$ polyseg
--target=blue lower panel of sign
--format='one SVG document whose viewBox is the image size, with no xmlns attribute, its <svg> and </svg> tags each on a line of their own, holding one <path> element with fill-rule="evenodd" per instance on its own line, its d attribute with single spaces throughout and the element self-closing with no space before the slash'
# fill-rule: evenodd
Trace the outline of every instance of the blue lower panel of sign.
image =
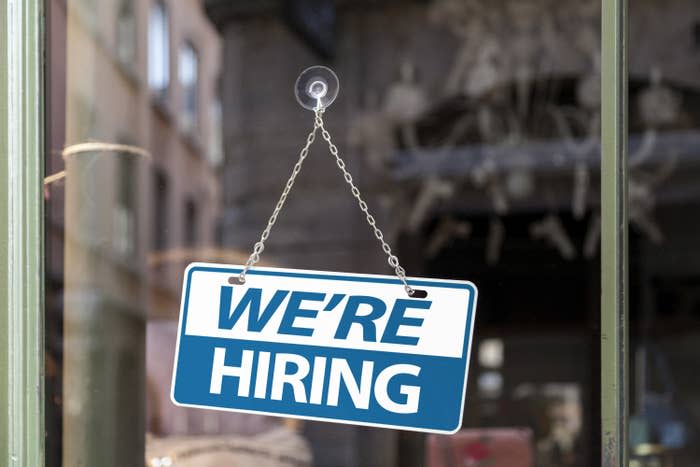
<svg viewBox="0 0 700 467">
<path fill-rule="evenodd" d="M 464 381 L 466 369 L 465 359 L 375 351 L 347 349 L 194 336 L 183 334 L 180 338 L 180 349 L 172 398 L 177 404 L 205 408 L 227 409 L 333 421 L 357 422 L 380 426 L 442 432 L 452 432 L 458 429 L 461 421 L 464 385 L 455 383 Z"/>
</svg>

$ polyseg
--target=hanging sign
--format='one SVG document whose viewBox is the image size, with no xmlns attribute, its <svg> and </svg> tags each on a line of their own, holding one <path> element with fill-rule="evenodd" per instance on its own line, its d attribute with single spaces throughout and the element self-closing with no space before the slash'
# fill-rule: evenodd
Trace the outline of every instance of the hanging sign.
<svg viewBox="0 0 700 467">
<path fill-rule="evenodd" d="M 477 294 L 476 287 L 471 282 L 433 279 L 406 279 L 415 294 L 409 296 L 402 281 L 398 277 L 256 267 L 248 271 L 243 285 L 236 280 L 245 267 L 196 263 L 189 266 L 185 273 L 171 396 L 176 405 L 439 433 L 453 433 L 461 427 Z"/>
</svg>

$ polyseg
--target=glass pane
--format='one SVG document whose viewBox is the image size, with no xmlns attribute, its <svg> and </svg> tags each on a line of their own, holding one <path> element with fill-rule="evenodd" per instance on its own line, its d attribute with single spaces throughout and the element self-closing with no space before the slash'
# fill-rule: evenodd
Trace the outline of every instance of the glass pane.
<svg viewBox="0 0 700 467">
<path fill-rule="evenodd" d="M 148 41 L 148 60 L 147 65 L 149 86 L 154 95 L 160 98 L 166 98 L 167 91 L 170 73 L 169 69 L 170 63 L 170 21 L 168 11 L 164 2 L 160 1 L 155 1 L 151 7 L 148 19 L 148 29 L 147 33 Z"/>
<path fill-rule="evenodd" d="M 133 0 L 122 0 L 120 5 L 116 22 L 117 48 L 117 56 L 123 63 L 134 66 L 136 59 L 136 19 Z"/>
<path fill-rule="evenodd" d="M 180 49 L 179 63 L 178 64 L 180 85 L 182 89 L 183 97 L 183 106 L 181 116 L 181 122 L 185 131 L 192 132 L 196 129 L 198 116 L 198 95 L 197 91 L 198 83 L 198 58 L 197 53 L 191 43 L 187 42 Z"/>
<path fill-rule="evenodd" d="M 629 143 L 630 284 L 630 359 L 632 395 L 630 402 L 630 436 L 631 464 L 638 466 L 657 465 L 692 466 L 700 461 L 699 437 L 700 407 L 697 401 L 700 385 L 696 369 L 700 360 L 700 253 L 697 240 L 700 234 L 700 183 L 700 161 L 697 150 L 700 139 L 700 99 L 698 54 L 700 50 L 700 6 L 695 2 L 674 1 L 661 4 L 651 2 L 630 2 Z"/>
<path fill-rule="evenodd" d="M 46 187 L 47 303 L 47 466 L 291 465 L 345 466 L 596 466 L 600 457 L 600 281 L 599 236 L 600 18 L 598 2 L 447 0 L 388 2 L 335 2 L 327 0 L 276 2 L 49 0 L 49 101 L 47 174 L 66 173 Z M 313 123 L 313 114 L 295 103 L 294 82 L 304 67 L 324 62 L 340 76 L 340 94 L 323 118 L 380 228 L 410 275 L 472 280 L 480 290 L 463 424 L 459 432 L 449 436 L 176 407 L 169 398 L 184 268 L 191 261 L 244 264 L 268 220 Z M 318 137 L 266 245 L 261 264 L 268 266 L 384 274 L 393 273 L 333 159 Z M 664 141 L 665 122 L 632 149 Z M 653 95 L 645 105 L 653 119 L 667 118 Z M 685 125 L 678 137 L 686 153 L 692 144 Z M 660 282 L 664 294 L 674 294 L 676 282 Z M 640 254 L 654 251 L 640 236 Z M 691 122 L 692 112 L 684 107 L 682 122 Z M 692 189 L 690 172 L 686 172 L 684 189 Z M 671 227 L 663 227 L 664 238 L 671 242 Z M 679 230 L 690 243 L 691 231 Z"/>
</svg>

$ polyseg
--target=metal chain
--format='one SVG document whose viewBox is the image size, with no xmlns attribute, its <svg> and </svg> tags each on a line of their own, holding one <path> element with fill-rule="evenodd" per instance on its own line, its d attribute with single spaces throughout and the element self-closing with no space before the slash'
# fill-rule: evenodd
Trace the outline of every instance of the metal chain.
<svg viewBox="0 0 700 467">
<path fill-rule="evenodd" d="M 276 220 L 278 215 L 282 208 L 306 157 L 310 146 L 315 139 L 316 131 L 320 128 L 323 139 L 327 142 L 330 153 L 334 156 L 338 167 L 341 171 L 345 180 L 351 188 L 351 193 L 356 199 L 361 210 L 365 215 L 368 223 L 373 230 L 374 235 L 381 244 L 382 250 L 388 255 L 388 263 L 394 270 L 396 275 L 402 283 L 406 292 L 410 296 L 414 295 L 414 290 L 407 282 L 405 270 L 399 263 L 397 256 L 393 254 L 391 248 L 384 238 L 384 235 L 376 224 L 376 220 L 369 212 L 367 203 L 362 199 L 361 194 L 339 153 L 338 149 L 332 141 L 330 133 L 324 128 L 323 117 L 324 109 L 315 109 L 314 128 L 308 136 L 306 144 L 300 153 L 299 159 L 295 165 L 293 171 L 260 239 L 254 246 L 253 252 L 250 256 L 244 268 L 239 275 L 240 282 L 245 282 L 245 275 L 250 268 L 259 261 L 259 257 L 264 249 L 264 241 L 268 238 L 270 231 Z"/>
<path fill-rule="evenodd" d="M 246 274 L 251 267 L 260 260 L 260 255 L 264 249 L 264 243 L 267 239 L 273 226 L 274 225 L 281 210 L 295 181 L 297 176 L 300 171 L 304 161 L 308 155 L 309 149 L 315 138 L 319 126 L 315 120 L 314 127 L 307 137 L 306 143 L 300 152 L 299 157 L 280 197 L 275 207 L 261 236 L 259 241 L 254 244 L 253 252 L 252 252 L 239 276 L 239 281 L 244 284 Z"/>
</svg>

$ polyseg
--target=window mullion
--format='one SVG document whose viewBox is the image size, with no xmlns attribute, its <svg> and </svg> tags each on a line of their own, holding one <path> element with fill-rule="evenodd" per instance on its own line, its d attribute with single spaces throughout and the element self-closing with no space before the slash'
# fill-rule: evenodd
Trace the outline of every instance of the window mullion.
<svg viewBox="0 0 700 467">
<path fill-rule="evenodd" d="M 44 112 L 43 49 L 44 2 L 37 0 L 7 0 L 0 3 L 0 89 L 3 95 L 0 99 L 0 183 L 5 187 L 0 193 L 0 299 L 0 402 L 0 465 L 14 467 L 41 467 L 44 463 L 44 403 L 43 374 L 44 363 L 43 308 L 43 142 Z"/>
<path fill-rule="evenodd" d="M 628 256 L 627 165 L 627 78 L 627 0 L 602 0 L 601 119 L 601 215 L 602 219 L 601 248 L 601 402 L 602 466 L 607 467 L 628 466 Z"/>
</svg>

